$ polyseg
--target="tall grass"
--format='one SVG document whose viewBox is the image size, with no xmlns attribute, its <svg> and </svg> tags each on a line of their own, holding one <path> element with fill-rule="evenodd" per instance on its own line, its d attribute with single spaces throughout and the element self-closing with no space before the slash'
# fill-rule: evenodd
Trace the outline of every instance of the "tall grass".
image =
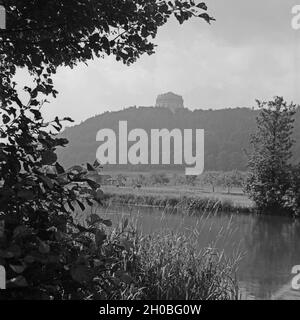
<svg viewBox="0 0 300 320">
<path fill-rule="evenodd" d="M 141 195 L 130 193 L 123 194 L 107 193 L 105 197 L 105 201 L 107 206 L 113 204 L 127 205 L 150 206 L 171 209 L 176 209 L 183 213 L 195 214 L 210 211 L 214 211 L 232 213 L 248 213 L 252 212 L 251 208 L 244 206 L 239 206 L 229 199 L 222 199 L 224 200 L 209 198 L 201 198 L 184 196 L 182 197 L 176 197 L 153 195 Z M 175 210 L 172 212 L 176 212 Z"/>
<path fill-rule="evenodd" d="M 237 261 L 226 258 L 223 253 L 213 248 L 204 248 L 201 250 L 197 249 L 197 243 L 192 238 L 180 233 L 175 233 L 171 231 L 160 232 L 149 235 L 142 235 L 131 230 L 130 232 L 121 231 L 122 234 L 126 233 L 126 250 L 123 254 L 123 269 L 129 274 L 132 279 L 131 285 L 125 285 L 116 292 L 110 298 L 122 299 L 163 300 L 233 300 L 238 299 L 238 290 L 237 281 L 235 277 L 235 272 L 237 265 Z M 119 237 L 120 231 L 114 229 L 111 237 Z"/>
<path fill-rule="evenodd" d="M 99 288 L 98 296 L 102 299 L 143 300 L 234 300 L 239 298 L 238 283 L 236 277 L 236 271 L 240 257 L 238 251 L 235 257 L 229 258 L 225 256 L 224 251 L 216 249 L 220 241 L 225 245 L 231 238 L 232 227 L 231 220 L 225 225 L 215 227 L 220 229 L 215 238 L 210 241 L 201 237 L 205 229 L 212 228 L 210 216 L 216 214 L 217 208 L 213 211 L 206 211 L 205 215 L 200 216 L 191 229 L 182 228 L 170 230 L 171 226 L 162 226 L 153 233 L 144 235 L 139 229 L 139 220 L 138 216 L 126 218 L 113 222 L 114 228 L 106 228 L 108 235 L 101 249 L 102 255 L 109 258 L 105 260 L 105 271 L 101 275 L 103 281 Z M 89 212 L 85 212 L 80 215 L 88 216 Z M 100 212 L 96 214 L 104 214 Z"/>
<path fill-rule="evenodd" d="M 202 300 L 223 300 L 236 299 L 238 296 L 237 285 L 233 274 L 235 265 L 225 258 L 220 253 L 213 249 L 208 249 L 198 253 L 194 247 L 185 236 L 171 233 L 163 234 L 157 234 L 145 237 L 140 240 L 138 254 L 139 262 L 136 274 L 140 286 L 145 288 L 142 293 L 142 298 L 147 299 L 171 300 L 175 299 L 190 300 L 204 299 Z"/>
</svg>

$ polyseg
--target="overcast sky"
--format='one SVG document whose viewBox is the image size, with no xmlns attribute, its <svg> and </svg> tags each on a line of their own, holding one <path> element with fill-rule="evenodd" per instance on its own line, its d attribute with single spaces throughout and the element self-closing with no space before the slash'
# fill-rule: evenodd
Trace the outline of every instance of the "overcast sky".
<svg viewBox="0 0 300 320">
<path fill-rule="evenodd" d="M 119 110 L 132 105 L 153 106 L 157 95 L 169 91 L 183 95 L 186 108 L 216 109 L 230 107 L 252 107 L 256 98 L 267 99 L 275 95 L 282 95 L 288 100 L 300 103 L 300 74 L 300 30 L 296 31 L 291 28 L 291 8 L 300 2 L 295 0 L 206 0 L 210 12 L 218 20 L 210 25 L 201 20 L 196 19 L 180 26 L 175 20 L 170 20 L 159 32 L 155 42 L 158 46 L 155 55 L 142 57 L 137 63 L 128 67 L 110 57 L 90 62 L 88 66 L 81 65 L 74 69 L 60 69 L 55 80 L 59 93 L 58 99 L 44 108 L 46 118 L 69 115 L 77 122 L 107 111 Z"/>
</svg>

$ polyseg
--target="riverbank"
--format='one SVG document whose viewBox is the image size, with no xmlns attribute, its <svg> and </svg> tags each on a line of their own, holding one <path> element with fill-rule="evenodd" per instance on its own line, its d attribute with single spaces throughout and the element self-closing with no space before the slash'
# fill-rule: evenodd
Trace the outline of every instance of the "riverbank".
<svg viewBox="0 0 300 320">
<path fill-rule="evenodd" d="M 179 210 L 190 213 L 217 211 L 237 213 L 248 213 L 252 212 L 253 204 L 251 200 L 241 193 L 229 194 L 204 192 L 201 190 L 194 188 L 171 187 L 167 186 L 134 188 L 130 187 L 103 186 L 103 190 L 105 194 L 107 205 L 113 204 L 145 206 Z"/>
</svg>

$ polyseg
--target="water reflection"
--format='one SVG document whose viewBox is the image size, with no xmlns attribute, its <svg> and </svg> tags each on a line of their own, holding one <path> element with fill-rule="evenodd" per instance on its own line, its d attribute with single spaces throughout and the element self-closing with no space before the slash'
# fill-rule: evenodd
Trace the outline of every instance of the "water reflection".
<svg viewBox="0 0 300 320">
<path fill-rule="evenodd" d="M 300 229 L 299 222 L 290 219 L 279 217 L 257 217 L 252 216 L 249 225 L 244 230 L 244 247 L 247 252 L 245 259 L 241 263 L 239 273 L 239 278 L 248 285 L 249 294 L 262 299 L 266 299 L 272 297 L 280 288 L 291 280 L 291 270 L 293 266 L 300 263 Z"/>
<path fill-rule="evenodd" d="M 219 213 L 213 214 L 204 214 L 199 217 L 191 216 L 185 216 L 147 207 L 114 207 L 106 210 L 102 210 L 102 214 L 108 215 L 116 222 L 124 215 L 130 215 L 144 233 L 152 233 L 166 228 L 187 233 L 192 233 L 197 236 L 197 242 L 201 248 L 213 245 L 224 251 L 229 256 L 235 256 L 239 253 L 243 253 L 243 258 L 240 262 L 238 270 L 238 276 L 243 297 L 258 299 L 269 299 L 275 296 L 281 298 L 290 294 L 289 283 L 292 277 L 291 272 L 292 266 L 300 264 L 300 222 L 287 218 L 237 214 L 232 215 Z"/>
</svg>

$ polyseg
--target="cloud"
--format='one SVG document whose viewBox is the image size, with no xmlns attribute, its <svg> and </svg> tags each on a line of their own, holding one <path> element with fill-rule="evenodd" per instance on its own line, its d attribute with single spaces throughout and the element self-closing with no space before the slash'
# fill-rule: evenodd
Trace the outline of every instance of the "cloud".
<svg viewBox="0 0 300 320">
<path fill-rule="evenodd" d="M 268 99 L 275 95 L 282 95 L 288 100 L 300 101 L 300 94 L 298 90 L 300 82 L 300 32 L 291 29 L 291 7 L 296 4 L 294 0 L 255 0 L 251 1 L 241 0 L 211 0 L 207 2 L 211 12 L 218 20 L 210 25 L 196 19 L 181 26 L 173 19 L 161 29 L 155 41 L 158 45 L 155 55 L 142 57 L 134 66 L 127 67 L 110 57 L 90 62 L 88 66 L 80 65 L 76 69 L 61 68 L 54 80 L 60 93 L 58 98 L 45 108 L 44 113 L 48 119 L 57 116 L 71 116 L 78 122 L 96 114 L 109 110 L 117 110 L 134 105 L 153 105 L 157 94 L 168 91 L 182 94 L 185 100 L 185 105 L 191 108 L 216 108 L 242 106 L 252 106 L 256 98 Z"/>
</svg>

